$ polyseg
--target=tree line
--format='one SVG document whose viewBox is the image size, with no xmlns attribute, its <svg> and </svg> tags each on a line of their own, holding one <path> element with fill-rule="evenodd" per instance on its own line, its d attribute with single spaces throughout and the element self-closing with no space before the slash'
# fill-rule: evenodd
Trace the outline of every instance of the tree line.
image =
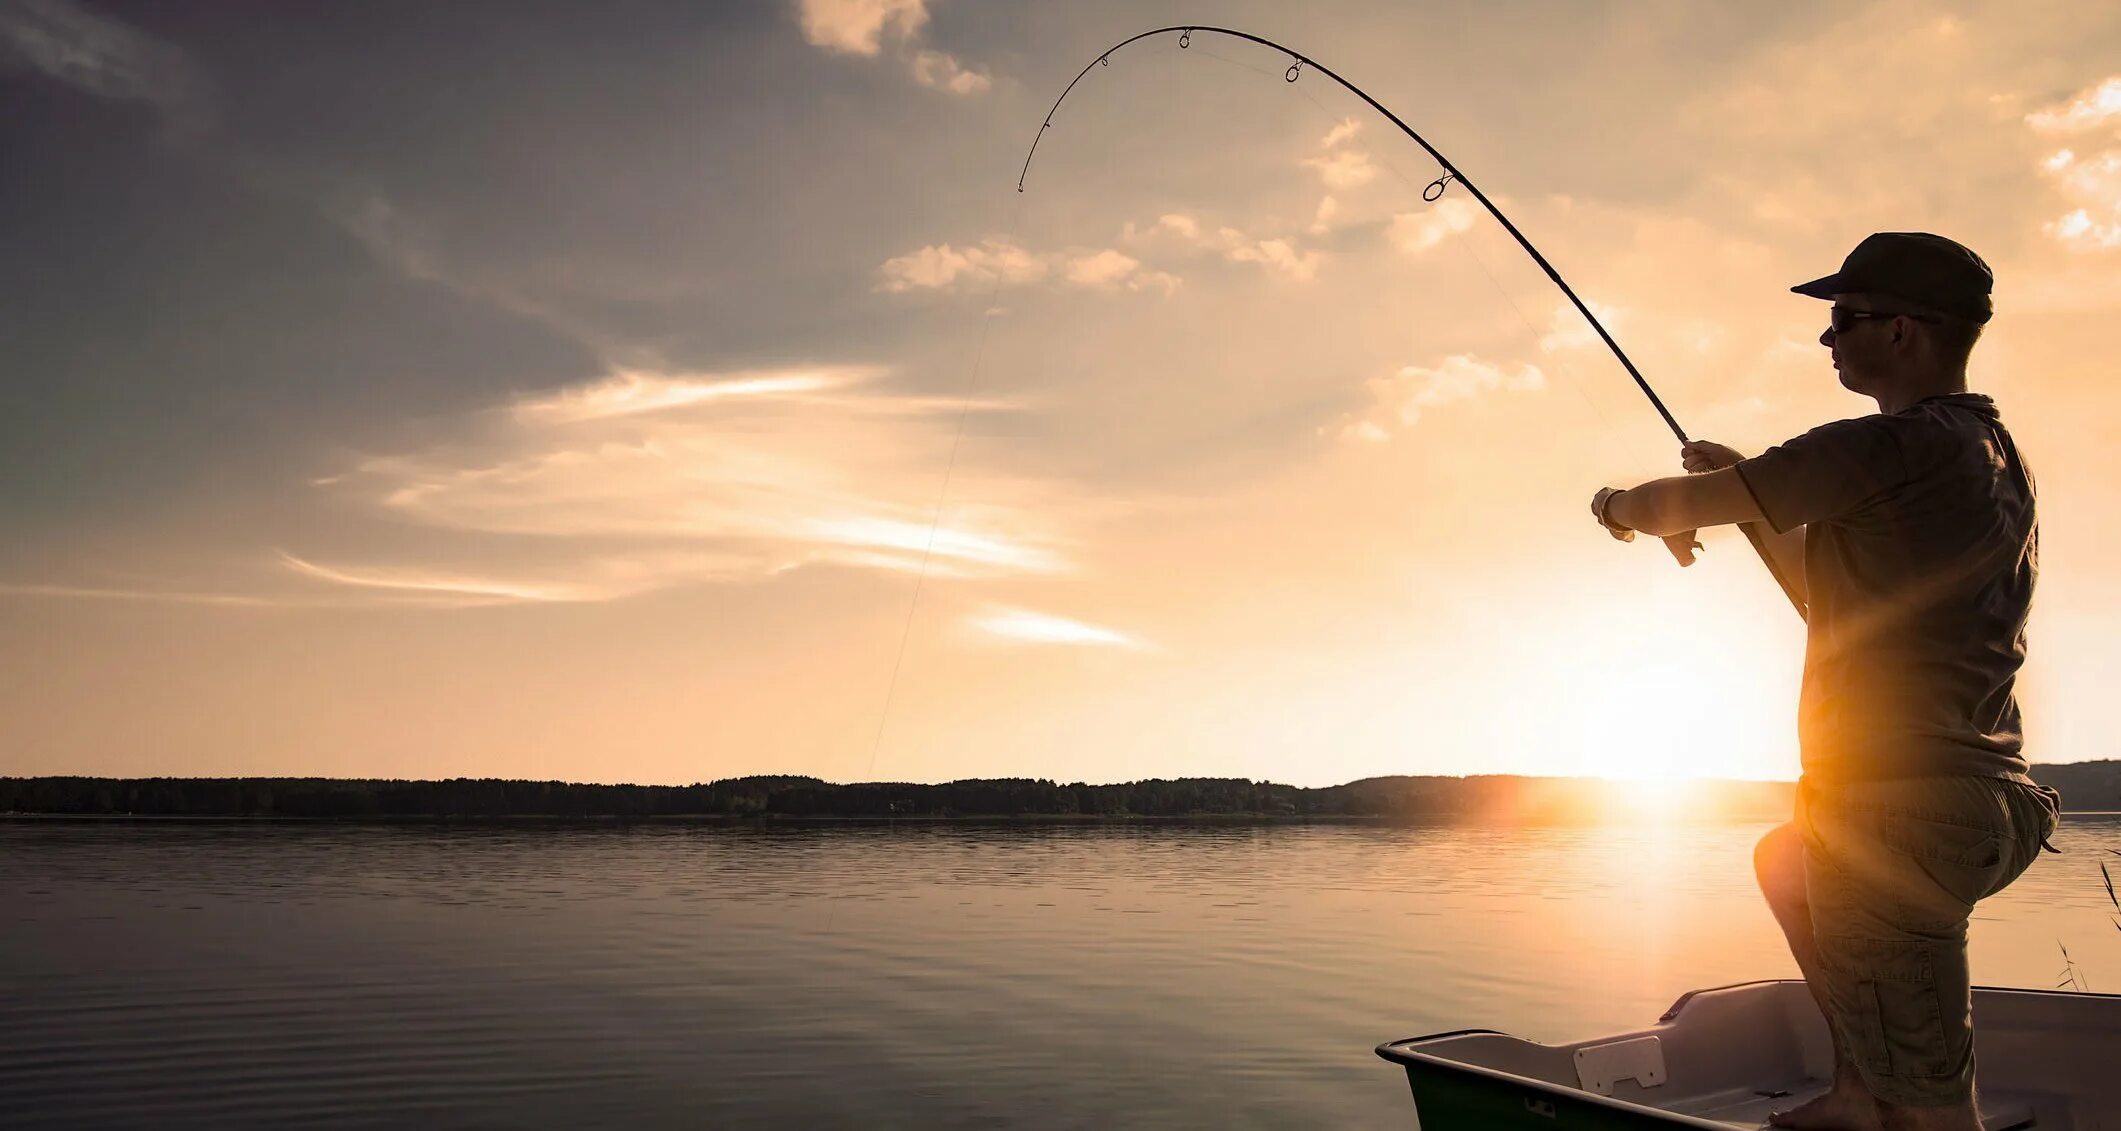
<svg viewBox="0 0 2121 1131">
<path fill-rule="evenodd" d="M 539 817 L 552 818 L 722 817 L 727 818 L 1191 817 L 1566 820 L 1625 810 L 1640 787 L 1625 782 L 1503 775 L 1381 777 L 1316 788 L 1234 778 L 1153 779 L 1115 784 L 1061 783 L 1046 779 L 972 779 L 940 783 L 831 783 L 813 777 L 768 775 L 735 778 L 683 786 L 586 784 L 498 779 L 394 780 L 303 778 L 0 778 L 0 813 L 97 816 L 269 817 L 347 819 Z M 2121 760 L 2036 766 L 2035 778 L 2060 790 L 2067 810 L 2121 811 Z M 1790 782 L 1714 782 L 1674 802 L 1701 816 L 1772 816 L 1789 810 Z"/>
</svg>

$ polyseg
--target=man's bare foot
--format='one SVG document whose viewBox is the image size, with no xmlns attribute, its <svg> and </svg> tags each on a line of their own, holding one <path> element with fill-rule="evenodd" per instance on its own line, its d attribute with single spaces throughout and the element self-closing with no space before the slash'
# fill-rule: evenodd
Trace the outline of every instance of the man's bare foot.
<svg viewBox="0 0 2121 1131">
<path fill-rule="evenodd" d="M 1790 1110 L 1772 1113 L 1766 1122 L 1766 1127 L 1796 1131 L 1882 1131 L 1882 1123 L 1876 1102 L 1858 1079 L 1836 1080 L 1835 1086 L 1824 1094 Z"/>
</svg>

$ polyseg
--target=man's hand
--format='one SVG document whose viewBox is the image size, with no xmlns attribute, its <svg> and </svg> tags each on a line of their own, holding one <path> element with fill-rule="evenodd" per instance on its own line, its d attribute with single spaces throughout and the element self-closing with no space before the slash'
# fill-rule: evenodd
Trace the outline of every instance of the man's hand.
<svg viewBox="0 0 2121 1131">
<path fill-rule="evenodd" d="M 1734 466 L 1746 457 L 1729 447 L 1709 441 L 1695 440 L 1682 445 L 1681 453 L 1684 468 L 1688 473 L 1698 474 L 1715 471 Z M 1693 564 L 1696 550 L 1705 548 L 1695 538 L 1696 531 L 1688 531 L 1662 539 L 1682 568 Z"/>
<path fill-rule="evenodd" d="M 1667 548 L 1682 567 L 1691 566 L 1696 559 L 1694 552 L 1705 548 L 1695 537 L 1696 531 L 1687 531 L 1676 535 L 1668 536 L 1662 539 Z"/>
<path fill-rule="evenodd" d="M 1602 526 L 1615 538 L 1624 542 L 1633 540 L 1636 532 L 1613 518 L 1609 510 L 1613 499 L 1622 493 L 1619 489 L 1608 487 L 1597 492 L 1591 504 L 1592 512 Z M 1681 566 L 1690 566 L 1695 560 L 1694 551 L 1703 549 L 1702 544 L 1695 540 L 1693 530 L 1663 538 L 1667 547 Z"/>
<path fill-rule="evenodd" d="M 1609 487 L 1599 489 L 1591 503 L 1591 511 L 1596 519 L 1615 539 L 1625 542 L 1633 541 L 1635 531 L 1615 521 L 1609 514 L 1609 507 L 1613 498 L 1621 493 L 1620 489 Z"/>
<path fill-rule="evenodd" d="M 1729 447 L 1709 441 L 1695 440 L 1684 444 L 1681 450 L 1682 462 L 1685 470 L 1696 474 L 1719 470 L 1734 466 L 1745 458 L 1742 454 Z"/>
</svg>

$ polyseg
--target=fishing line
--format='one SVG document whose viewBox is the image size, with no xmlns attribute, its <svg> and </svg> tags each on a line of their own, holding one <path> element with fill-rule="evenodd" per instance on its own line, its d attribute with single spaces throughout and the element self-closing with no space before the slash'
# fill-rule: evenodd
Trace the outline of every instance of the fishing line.
<svg viewBox="0 0 2121 1131">
<path fill-rule="evenodd" d="M 902 627 L 863 778 L 873 780 L 919 604 L 928 575 L 936 541 L 962 445 L 967 420 L 973 408 L 999 298 L 1007 280 L 1007 266 L 997 264 L 994 285 L 978 309 L 981 330 L 968 376 L 964 382 L 944 470 L 933 507 L 930 523 Z M 1006 232 L 1013 239 L 1020 235 L 1025 202 L 1019 197 Z M 836 894 L 828 900 L 827 935 L 835 932 L 837 910 L 843 895 Z"/>
<path fill-rule="evenodd" d="M 1177 32 L 1177 48 L 1188 50 L 1195 34 L 1216 34 L 1254 43 L 1287 56 L 1291 61 L 1282 76 L 1285 83 L 1296 84 L 1308 68 L 1326 76 L 1384 116 L 1433 158 L 1444 171 L 1421 190 L 1422 200 L 1432 203 L 1440 199 L 1454 182 L 1462 186 L 1493 217 L 1562 292 L 1610 350 L 1676 438 L 1684 445 L 1690 438 L 1602 323 L 1559 273 L 1487 196 L 1439 151 L 1375 98 L 1327 67 L 1272 40 L 1231 29 L 1209 26 L 1168 26 L 1131 36 L 1102 52 L 1073 77 L 1049 109 L 1026 154 L 1017 185 L 1020 198 L 1010 227 L 1013 235 L 1021 225 L 1025 187 L 1039 145 L 1069 94 L 1091 70 L 1109 67 L 1112 54 L 1143 39 Z M 903 662 L 932 559 L 964 433 L 992 329 L 993 310 L 1006 281 L 1006 268 L 997 266 L 994 286 L 980 312 L 982 331 L 953 431 L 950 448 L 893 662 L 865 776 L 873 776 L 903 669 Z M 1757 532 L 1748 525 L 1740 527 L 1801 616 L 1805 605 L 1765 549 Z M 1470 245 L 1465 249 L 1533 335 L 1538 329 Z M 1203 49 L 1202 53 L 1221 62 L 1263 75 L 1271 72 Z M 1386 167 L 1411 188 L 1413 183 L 1386 160 Z M 1577 389 L 1605 425 L 1604 413 Z M 1306 92 L 1300 92 L 1323 111 L 1325 107 Z"/>
<path fill-rule="evenodd" d="M 1690 442 L 1688 435 L 1605 327 L 1554 267 L 1482 191 L 1431 144 L 1376 99 L 1329 68 L 1275 41 L 1233 29 L 1201 25 L 1173 25 L 1134 35 L 1110 47 L 1082 68 L 1050 107 L 1027 152 L 1019 178 L 1018 191 L 1022 194 L 1040 142 L 1053 126 L 1053 118 L 1077 84 L 1093 70 L 1109 66 L 1112 54 L 1142 39 L 1177 32 L 1179 49 L 1188 49 L 1195 34 L 1216 34 L 1259 44 L 1292 59 L 1283 76 L 1286 83 L 1298 82 L 1307 69 L 1317 71 L 1357 96 L 1389 120 L 1432 157 L 1444 171 L 1422 191 L 1423 200 L 1433 202 L 1441 198 L 1453 182 L 1463 186 L 1516 241 L 1572 303 L 1621 364 L 1676 438 L 1683 444 Z M 1803 616 L 1806 605 L 1766 550 L 1758 532 L 1748 523 L 1740 527 L 1799 614 Z"/>
<path fill-rule="evenodd" d="M 942 517 L 962 445 L 966 422 L 974 401 L 999 298 L 1007 279 L 1007 266 L 997 264 L 995 283 L 979 310 L 981 330 L 970 371 L 963 388 L 945 466 L 909 602 L 864 776 L 873 778 L 920 598 L 925 586 Z M 1025 204 L 1020 196 L 1007 231 L 1012 238 L 1019 236 Z"/>
</svg>

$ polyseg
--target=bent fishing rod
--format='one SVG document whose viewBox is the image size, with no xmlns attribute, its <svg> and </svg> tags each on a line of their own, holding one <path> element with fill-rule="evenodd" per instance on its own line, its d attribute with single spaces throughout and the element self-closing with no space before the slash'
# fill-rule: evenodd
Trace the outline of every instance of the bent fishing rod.
<svg viewBox="0 0 2121 1131">
<path fill-rule="evenodd" d="M 1365 91 L 1327 67 L 1280 43 L 1246 32 L 1214 26 L 1184 25 L 1163 27 L 1132 36 L 1103 51 L 1074 77 L 1049 109 L 1027 154 L 1017 187 L 1021 194 L 1040 141 L 1053 124 L 1053 117 L 1072 90 L 1094 67 L 1109 66 L 1111 54 L 1140 40 L 1176 32 L 1180 49 L 1189 48 L 1194 33 L 1213 33 L 1251 42 L 1284 54 L 1292 60 L 1284 74 L 1285 82 L 1296 83 L 1305 67 L 1318 71 L 1367 103 L 1425 151 L 1444 171 L 1424 188 L 1422 196 L 1427 203 L 1439 200 L 1452 182 L 1460 184 L 1485 208 L 1565 295 L 1612 352 L 1682 446 L 1691 439 L 1624 351 L 1576 292 L 1506 215 L 1459 169 L 1397 115 Z M 1800 616 L 1806 614 L 1806 604 L 1780 569 L 1751 523 L 1739 526 Z"/>
</svg>

